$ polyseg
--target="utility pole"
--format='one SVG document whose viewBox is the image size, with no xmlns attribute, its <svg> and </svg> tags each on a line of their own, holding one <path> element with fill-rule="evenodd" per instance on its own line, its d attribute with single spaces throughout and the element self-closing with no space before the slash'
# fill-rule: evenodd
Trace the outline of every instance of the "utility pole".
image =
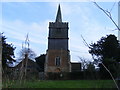
<svg viewBox="0 0 120 90">
<path fill-rule="evenodd" d="M 0 89 L 2 89 L 2 33 L 0 33 Z"/>
<path fill-rule="evenodd" d="M 120 29 L 120 0 L 118 3 L 118 26 Z M 120 44 L 120 30 L 118 30 L 118 38 Z"/>
</svg>

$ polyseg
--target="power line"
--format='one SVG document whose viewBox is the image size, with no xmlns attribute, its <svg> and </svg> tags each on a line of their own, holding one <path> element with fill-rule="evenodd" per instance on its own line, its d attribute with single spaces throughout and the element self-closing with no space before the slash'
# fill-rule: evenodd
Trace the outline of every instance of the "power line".
<svg viewBox="0 0 120 90">
<path fill-rule="evenodd" d="M 75 52 L 86 53 L 90 53 L 88 52 L 83 52 L 76 50 L 71 50 L 70 51 Z"/>
</svg>

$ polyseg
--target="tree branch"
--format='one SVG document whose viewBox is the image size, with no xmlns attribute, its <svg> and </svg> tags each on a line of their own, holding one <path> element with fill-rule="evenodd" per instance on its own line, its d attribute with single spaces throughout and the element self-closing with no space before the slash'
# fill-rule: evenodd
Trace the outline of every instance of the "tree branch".
<svg viewBox="0 0 120 90">
<path fill-rule="evenodd" d="M 99 9 L 105 13 L 105 14 L 112 22 L 117 28 L 120 32 L 120 28 L 119 27 L 113 19 L 111 14 L 112 13 L 107 10 L 105 10 L 95 2 L 93 2 Z"/>
<path fill-rule="evenodd" d="M 112 78 L 118 90 L 119 90 L 119 88 L 112 74 L 108 68 L 101 62 L 101 63 L 110 75 Z"/>
<path fill-rule="evenodd" d="M 112 74 L 108 68 L 101 62 L 101 63 L 108 73 L 109 73 L 113 80 L 118 90 L 119 90 L 119 88 Z M 88 48 L 90 48 L 89 43 L 88 45 L 85 39 L 84 39 L 82 35 L 81 36 L 85 44 Z M 85 63 L 85 59 L 84 61 L 83 59 L 79 57 L 80 60 Z M 92 55 L 93 60 L 95 60 L 94 56 Z"/>
<path fill-rule="evenodd" d="M 86 47 L 87 46 L 89 48 L 91 47 L 89 45 L 83 37 L 81 34 L 81 36 Z"/>
</svg>

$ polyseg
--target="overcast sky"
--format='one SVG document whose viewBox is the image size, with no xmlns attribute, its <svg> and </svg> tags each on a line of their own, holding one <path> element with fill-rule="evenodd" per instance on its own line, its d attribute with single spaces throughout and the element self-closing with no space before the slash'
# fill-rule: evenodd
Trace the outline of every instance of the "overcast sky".
<svg viewBox="0 0 120 90">
<path fill-rule="evenodd" d="M 0 29 L 0 32 L 4 32 L 4 34 L 7 38 L 7 42 L 12 44 L 16 47 L 15 54 L 16 58 L 18 57 L 18 53 L 22 47 L 22 41 L 23 43 L 28 32 L 29 33 L 30 47 L 37 55 L 38 56 L 41 54 L 45 54 L 47 49 L 48 42 L 47 37 L 48 39 L 48 30 L 49 22 L 54 22 L 56 17 L 58 6 L 59 3 L 61 4 L 62 20 L 65 22 L 69 22 L 69 48 L 71 56 L 71 61 L 80 61 L 78 57 L 78 56 L 92 61 L 91 56 L 88 52 L 88 49 L 83 42 L 81 35 L 82 35 L 87 42 L 89 44 L 93 42 L 93 43 L 97 41 L 103 36 L 105 36 L 111 34 L 118 35 L 118 31 L 113 29 L 117 29 L 114 25 L 103 12 L 98 9 L 92 2 L 7 2 L 2 2 L 2 23 L 0 23 L 1 26 L 2 24 L 2 29 Z M 117 2 L 98 2 L 99 5 L 105 9 L 111 11 L 113 18 L 117 23 L 118 21 L 118 6 Z"/>
</svg>

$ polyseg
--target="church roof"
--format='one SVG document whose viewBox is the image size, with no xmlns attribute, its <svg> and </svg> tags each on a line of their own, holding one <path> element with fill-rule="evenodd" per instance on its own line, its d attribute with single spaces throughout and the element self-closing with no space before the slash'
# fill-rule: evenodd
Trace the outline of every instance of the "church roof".
<svg viewBox="0 0 120 90">
<path fill-rule="evenodd" d="M 58 10 L 56 18 L 56 22 L 62 22 L 62 18 L 60 5 L 59 3 Z"/>
</svg>

